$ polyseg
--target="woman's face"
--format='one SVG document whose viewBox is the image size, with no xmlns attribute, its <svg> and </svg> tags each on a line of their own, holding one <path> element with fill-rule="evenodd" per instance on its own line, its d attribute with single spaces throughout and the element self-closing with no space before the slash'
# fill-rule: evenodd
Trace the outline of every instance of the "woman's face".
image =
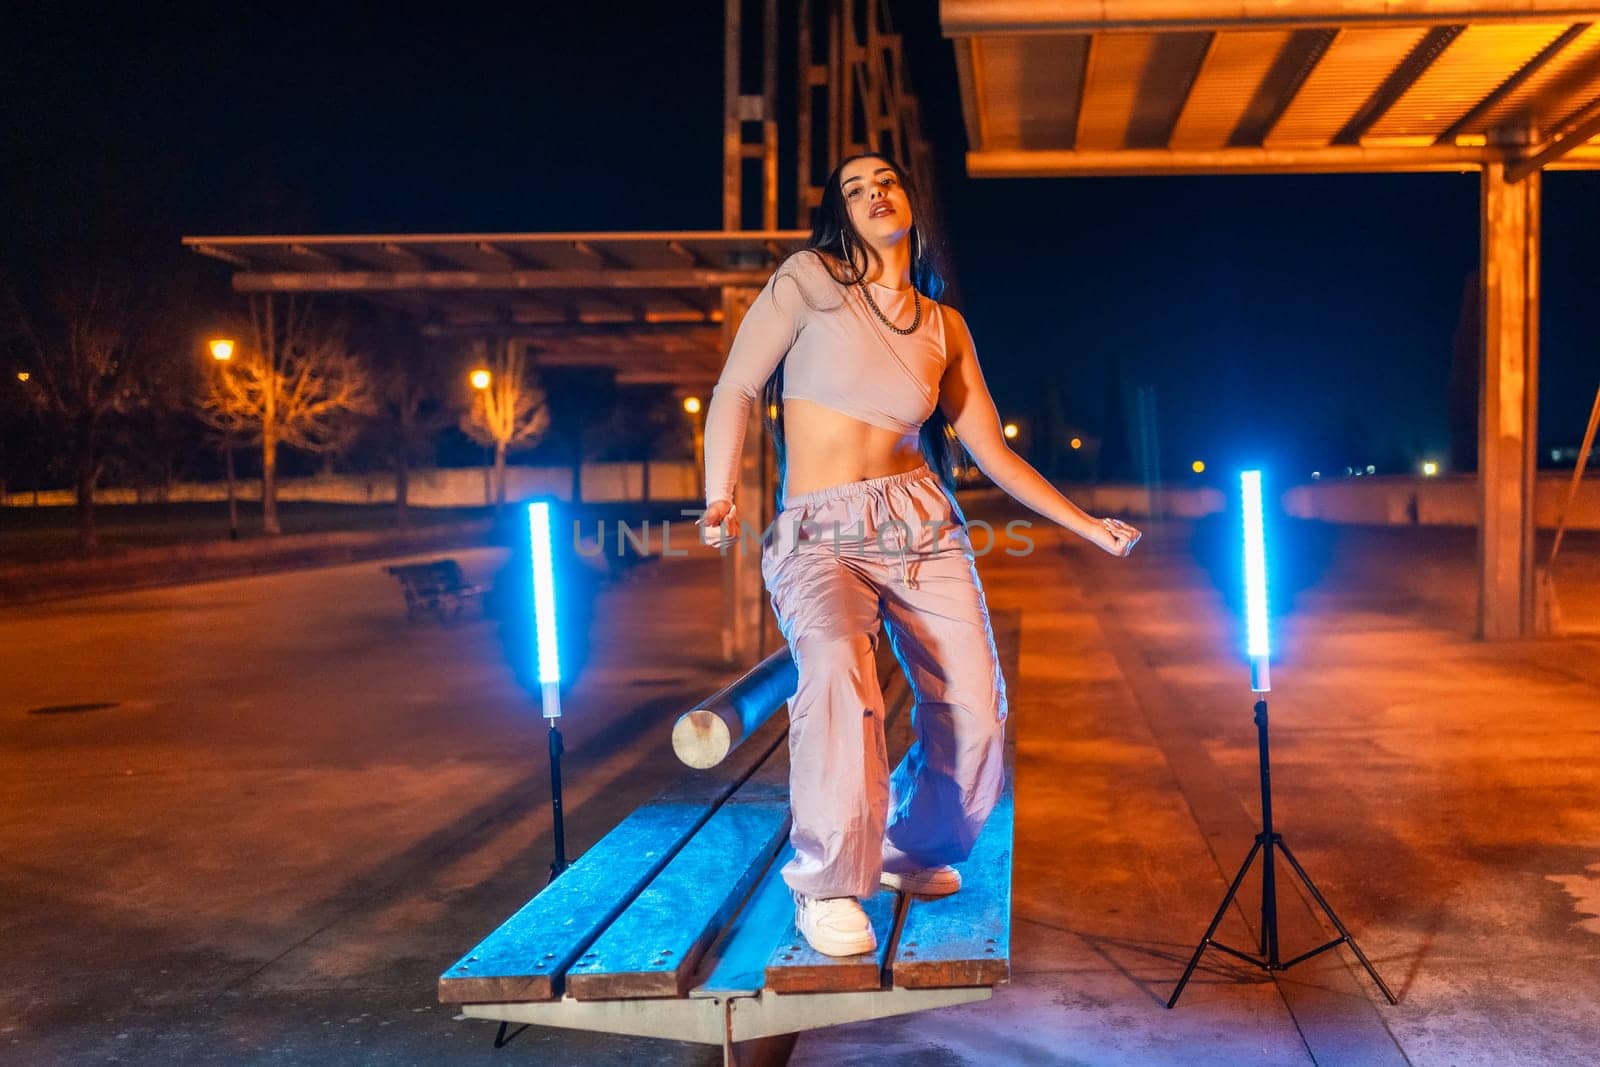
<svg viewBox="0 0 1600 1067">
<path fill-rule="evenodd" d="M 850 219 L 858 233 L 875 246 L 885 247 L 905 238 L 914 222 L 909 199 L 894 170 L 883 159 L 868 156 L 847 164 L 841 175 L 840 186 Z"/>
</svg>

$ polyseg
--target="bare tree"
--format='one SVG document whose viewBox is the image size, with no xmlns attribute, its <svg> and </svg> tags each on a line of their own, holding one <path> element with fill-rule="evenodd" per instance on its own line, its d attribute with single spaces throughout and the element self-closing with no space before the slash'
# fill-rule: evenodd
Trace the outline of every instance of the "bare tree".
<svg viewBox="0 0 1600 1067">
<path fill-rule="evenodd" d="M 146 406 L 166 379 L 162 365 L 174 357 L 161 304 L 133 270 L 107 251 L 107 255 L 86 255 L 69 263 L 64 258 L 4 289 L 0 299 L 0 337 L 21 370 L 15 372 L 28 400 L 49 425 L 63 432 L 75 486 L 79 543 L 87 550 L 98 546 L 93 497 L 103 467 L 106 438 L 111 422 Z"/>
<path fill-rule="evenodd" d="M 600 458 L 636 461 L 641 464 L 641 500 L 649 501 L 651 494 L 651 461 L 669 457 L 693 456 L 692 424 L 680 401 L 666 388 L 659 386 L 616 388 L 615 400 L 604 418 L 597 421 L 597 431 L 590 443 Z"/>
<path fill-rule="evenodd" d="M 378 381 L 376 414 L 365 431 L 366 441 L 393 467 L 395 478 L 396 523 L 403 528 L 409 524 L 408 505 L 410 474 L 415 464 L 433 459 L 436 434 L 458 420 L 459 411 L 448 399 L 456 392 L 449 377 L 457 365 L 453 353 L 447 353 L 439 342 L 420 337 L 413 326 L 407 326 L 395 317 L 379 316 L 367 325 L 362 344 Z"/>
<path fill-rule="evenodd" d="M 360 427 L 359 417 L 376 410 L 371 378 L 363 364 L 350 352 L 342 325 L 313 316 L 309 302 L 291 295 L 251 294 L 248 337 L 223 368 L 209 379 L 200 404 L 203 419 L 235 440 L 259 442 L 262 450 L 262 489 L 263 531 L 270 536 L 281 532 L 276 503 L 276 459 L 279 444 L 318 454 L 339 451 L 348 445 Z"/>
<path fill-rule="evenodd" d="M 509 450 L 529 448 L 538 443 L 550 425 L 550 411 L 544 392 L 528 362 L 525 346 L 519 342 L 504 340 L 492 342 L 478 340 L 473 343 L 472 402 L 461 423 L 463 431 L 477 443 L 494 446 L 494 499 L 497 507 L 504 504 L 506 497 L 506 455 Z"/>
</svg>

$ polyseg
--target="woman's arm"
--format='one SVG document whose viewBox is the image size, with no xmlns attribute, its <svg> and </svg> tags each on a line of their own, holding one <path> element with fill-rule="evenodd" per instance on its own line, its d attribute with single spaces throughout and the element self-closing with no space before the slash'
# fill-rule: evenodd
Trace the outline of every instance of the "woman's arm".
<svg viewBox="0 0 1600 1067">
<path fill-rule="evenodd" d="M 799 334 L 805 304 L 797 284 L 791 257 L 770 279 L 745 313 L 706 409 L 704 435 L 706 504 L 732 500 L 751 407 L 760 401 L 760 391 Z"/>
<path fill-rule="evenodd" d="M 981 371 L 972 337 L 962 314 L 942 304 L 948 357 L 940 388 L 940 408 L 982 472 L 1016 501 L 1115 555 L 1126 555 L 1140 535 L 1131 527 L 1090 516 L 1055 489 L 1048 480 L 1011 449 L 1004 436 L 1001 421 Z"/>
</svg>

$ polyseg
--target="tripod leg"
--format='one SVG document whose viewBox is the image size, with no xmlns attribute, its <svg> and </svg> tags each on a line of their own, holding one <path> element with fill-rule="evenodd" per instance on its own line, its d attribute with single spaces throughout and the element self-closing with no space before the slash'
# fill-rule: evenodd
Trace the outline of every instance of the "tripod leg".
<svg viewBox="0 0 1600 1067">
<path fill-rule="evenodd" d="M 1269 834 L 1263 848 L 1262 905 L 1261 953 L 1269 970 L 1276 969 L 1280 963 L 1274 850 L 1275 846 L 1281 848 L 1281 839 L 1275 834 Z"/>
<path fill-rule="evenodd" d="M 1378 974 L 1362 950 L 1301 865 L 1281 838 L 1278 843 L 1280 850 L 1344 940 L 1350 947 L 1363 967 L 1391 1005 L 1396 1005 L 1398 1000 Z"/>
<path fill-rule="evenodd" d="M 1228 890 L 1166 1005 L 1169 1010 L 1174 1007 L 1220 923 L 1237 892 L 1248 870 L 1262 846 L 1262 837 L 1258 836 L 1250 851 L 1235 876 Z"/>
</svg>

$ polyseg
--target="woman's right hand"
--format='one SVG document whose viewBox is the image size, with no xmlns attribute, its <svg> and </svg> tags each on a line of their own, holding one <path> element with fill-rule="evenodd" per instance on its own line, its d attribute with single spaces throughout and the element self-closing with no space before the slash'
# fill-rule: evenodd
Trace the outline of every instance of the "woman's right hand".
<svg viewBox="0 0 1600 1067">
<path fill-rule="evenodd" d="M 736 506 L 729 500 L 718 500 L 710 503 L 696 524 L 702 526 L 702 539 L 707 546 L 719 548 L 736 543 L 740 534 L 740 527 L 736 512 Z"/>
</svg>

